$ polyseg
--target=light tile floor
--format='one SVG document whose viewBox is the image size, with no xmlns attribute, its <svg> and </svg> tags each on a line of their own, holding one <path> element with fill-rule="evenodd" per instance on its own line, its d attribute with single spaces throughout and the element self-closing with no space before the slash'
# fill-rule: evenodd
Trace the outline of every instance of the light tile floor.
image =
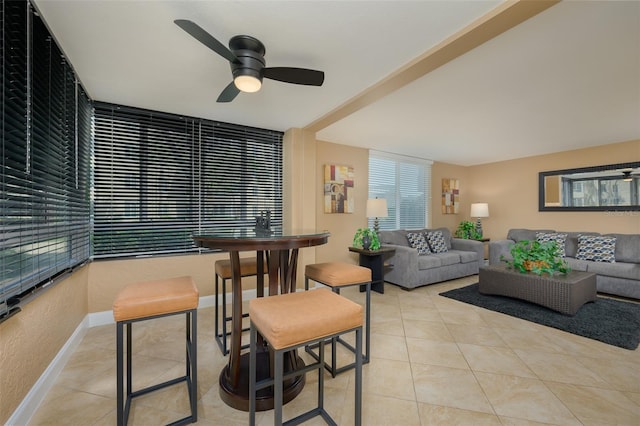
<svg viewBox="0 0 640 426">
<path fill-rule="evenodd" d="M 640 425 L 640 350 L 630 351 L 441 297 L 440 292 L 477 282 L 476 276 L 406 291 L 390 284 L 385 284 L 385 294 L 372 293 L 372 360 L 364 368 L 363 425 Z M 115 325 L 91 328 L 32 419 L 29 425 L 115 425 Z M 134 327 L 134 386 L 142 386 L 180 375 L 183 370 L 183 317 L 152 320 Z M 227 407 L 218 396 L 218 374 L 226 362 L 213 339 L 213 307 L 199 310 L 198 357 L 199 425 L 246 425 L 249 414 Z M 186 385 L 182 384 L 140 398 L 133 404 L 130 425 L 160 425 L 178 419 L 188 413 Z M 353 370 L 332 379 L 325 371 L 326 407 L 340 425 L 353 425 Z M 284 408 L 285 419 L 311 408 L 315 401 L 317 373 L 309 373 L 304 391 Z M 365 296 L 354 288 L 343 290 L 343 295 L 363 304 Z M 258 425 L 272 424 L 272 410 L 257 414 Z M 323 421 L 317 418 L 307 424 L 322 425 Z"/>
</svg>

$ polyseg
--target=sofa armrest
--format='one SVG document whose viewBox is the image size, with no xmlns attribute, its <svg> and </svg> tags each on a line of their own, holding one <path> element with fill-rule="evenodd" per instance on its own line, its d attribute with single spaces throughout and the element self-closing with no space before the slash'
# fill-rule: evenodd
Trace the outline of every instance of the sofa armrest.
<svg viewBox="0 0 640 426">
<path fill-rule="evenodd" d="M 468 239 L 452 238 L 451 241 L 451 248 L 457 250 L 465 251 L 476 252 L 478 256 L 478 260 L 480 261 L 484 259 L 484 243 L 480 241 Z"/>
<path fill-rule="evenodd" d="M 394 268 L 418 270 L 418 253 L 416 249 L 411 247 L 400 245 L 386 244 L 382 244 L 380 248 L 392 248 L 396 251 L 392 253 L 390 257 L 386 258 L 386 261 L 394 266 Z"/>
<path fill-rule="evenodd" d="M 489 264 L 492 265 L 504 263 L 501 259 L 501 256 L 508 260 L 512 260 L 512 257 L 510 251 L 513 244 L 515 244 L 515 241 L 508 239 L 504 240 L 489 241 Z"/>
</svg>

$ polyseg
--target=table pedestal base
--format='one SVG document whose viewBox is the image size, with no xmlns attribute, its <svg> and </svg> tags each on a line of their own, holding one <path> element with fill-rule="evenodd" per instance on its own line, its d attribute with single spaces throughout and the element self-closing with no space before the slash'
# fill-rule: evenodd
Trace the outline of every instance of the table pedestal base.
<svg viewBox="0 0 640 426">
<path fill-rule="evenodd" d="M 249 353 L 240 356 L 240 364 L 238 386 L 233 388 L 229 379 L 229 366 L 227 365 L 222 371 L 219 377 L 220 393 L 221 399 L 228 405 L 236 409 L 249 412 Z M 283 403 L 285 404 L 294 399 L 302 390 L 305 384 L 305 375 L 303 374 L 284 381 L 283 396 Z M 273 388 L 269 387 L 258 391 L 256 401 L 256 411 L 264 411 L 273 409 Z M 270 377 L 270 363 L 269 352 L 262 352 L 257 354 L 257 379 L 260 380 Z M 295 368 L 299 368 L 304 365 L 304 361 L 298 356 L 296 350 L 285 355 L 285 364 L 284 373 L 291 371 Z"/>
</svg>

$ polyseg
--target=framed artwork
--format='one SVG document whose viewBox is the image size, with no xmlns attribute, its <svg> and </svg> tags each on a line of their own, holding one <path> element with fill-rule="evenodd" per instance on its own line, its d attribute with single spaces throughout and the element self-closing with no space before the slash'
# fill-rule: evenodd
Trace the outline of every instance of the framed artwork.
<svg viewBox="0 0 640 426">
<path fill-rule="evenodd" d="M 354 175 L 353 168 L 349 166 L 331 165 L 324 165 L 324 213 L 353 213 L 354 209 Z"/>
<path fill-rule="evenodd" d="M 442 214 L 458 214 L 460 202 L 459 197 L 459 180 L 452 178 L 442 178 Z"/>
</svg>

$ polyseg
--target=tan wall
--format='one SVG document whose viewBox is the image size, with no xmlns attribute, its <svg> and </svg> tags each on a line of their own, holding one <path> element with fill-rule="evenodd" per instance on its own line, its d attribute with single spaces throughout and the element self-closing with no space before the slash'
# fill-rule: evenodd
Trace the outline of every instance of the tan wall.
<svg viewBox="0 0 640 426">
<path fill-rule="evenodd" d="M 479 201 L 474 199 L 471 190 L 471 184 L 467 167 L 459 166 L 443 163 L 434 162 L 432 166 L 431 187 L 431 214 L 429 226 L 433 228 L 444 227 L 454 231 L 461 220 L 469 220 L 470 204 Z M 458 214 L 443 214 L 441 209 L 442 201 L 442 178 L 452 178 L 459 179 L 460 191 L 460 209 Z"/>
<path fill-rule="evenodd" d="M 89 266 L 85 266 L 66 279 L 43 291 L 40 295 L 24 305 L 22 311 L 0 324 L 0 424 L 4 424 L 82 321 L 87 315 L 87 283 Z"/>
<path fill-rule="evenodd" d="M 348 251 L 348 247 L 352 245 L 353 237 L 358 228 L 367 227 L 366 208 L 366 203 L 368 196 L 368 149 L 358 148 L 326 142 L 317 141 L 317 156 L 315 168 L 317 183 L 314 188 L 307 188 L 308 192 L 312 190 L 316 198 L 316 206 L 315 215 L 317 219 L 317 228 L 321 230 L 327 230 L 332 233 L 328 244 L 318 247 L 316 251 L 317 262 L 342 261 L 358 264 L 358 255 Z M 327 164 L 343 165 L 353 167 L 354 173 L 354 188 L 355 196 L 353 213 L 324 213 L 324 166 Z"/>
<path fill-rule="evenodd" d="M 153 257 L 121 260 L 104 260 L 92 262 L 90 266 L 88 285 L 88 312 L 92 313 L 112 310 L 113 302 L 117 294 L 124 286 L 133 282 L 144 281 L 171 277 L 192 276 L 198 288 L 201 297 L 214 294 L 214 264 L 217 259 L 229 259 L 228 253 L 218 253 L 214 254 Z M 255 277 L 247 277 L 243 282 L 243 288 L 248 289 L 255 288 Z M 240 255 L 249 257 L 250 253 L 244 253 Z"/>
<path fill-rule="evenodd" d="M 620 163 L 640 160 L 640 140 L 627 142 L 612 144 L 578 150 L 469 167 L 468 180 L 472 198 L 489 203 L 490 217 L 482 220 L 485 236 L 495 239 L 505 238 L 509 228 L 545 228 L 566 231 L 576 231 L 585 230 L 606 233 L 614 232 L 623 233 L 640 233 L 640 212 L 538 212 L 538 172 L 546 171 Z"/>
</svg>

